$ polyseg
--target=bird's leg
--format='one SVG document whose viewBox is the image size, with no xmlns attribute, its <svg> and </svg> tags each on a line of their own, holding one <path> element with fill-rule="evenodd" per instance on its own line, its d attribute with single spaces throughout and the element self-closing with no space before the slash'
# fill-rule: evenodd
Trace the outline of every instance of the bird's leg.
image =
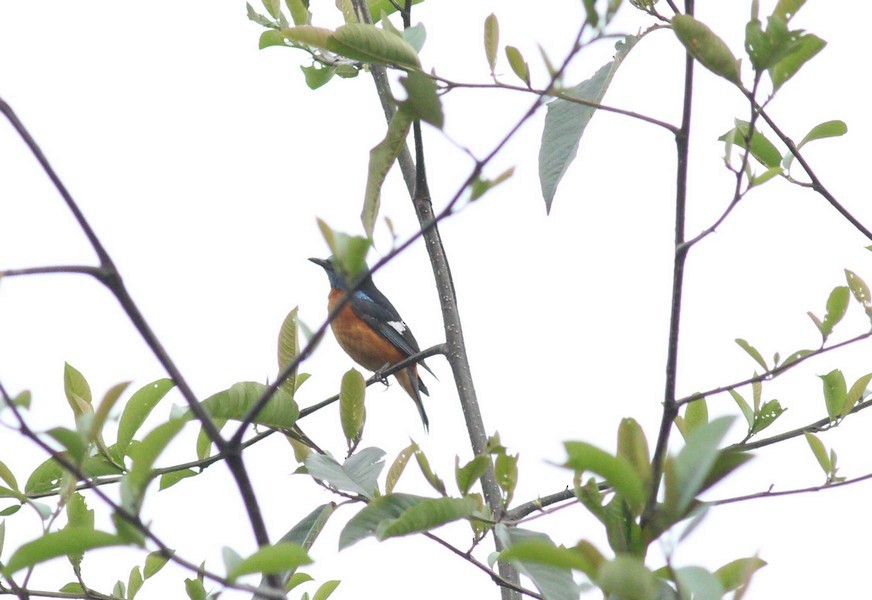
<svg viewBox="0 0 872 600">
<path fill-rule="evenodd" d="M 386 387 L 389 387 L 390 384 L 387 378 L 384 374 L 385 371 L 389 369 L 392 365 L 388 362 L 383 365 L 377 369 L 374 373 L 374 377 L 379 381 Z"/>
</svg>

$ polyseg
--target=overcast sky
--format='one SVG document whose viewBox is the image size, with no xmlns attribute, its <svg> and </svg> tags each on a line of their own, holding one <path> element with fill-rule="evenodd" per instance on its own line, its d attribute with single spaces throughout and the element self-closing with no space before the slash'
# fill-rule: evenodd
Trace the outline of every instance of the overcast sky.
<svg viewBox="0 0 872 600">
<path fill-rule="evenodd" d="M 0 2 L 0 90 L 42 147 L 109 251 L 143 312 L 200 398 L 245 380 L 264 381 L 275 374 L 275 339 L 283 317 L 295 305 L 311 327 L 326 316 L 327 279 L 307 258 L 328 253 L 314 220 L 357 234 L 369 150 L 385 132 L 371 79 L 337 80 L 314 92 L 305 88 L 299 66 L 308 64 L 304 52 L 256 48 L 261 29 L 247 20 L 243 2 L 73 3 L 51 0 L 37 4 Z M 634 415 L 654 443 L 662 402 L 673 239 L 674 145 L 660 128 L 612 114 L 596 115 L 547 217 L 535 173 L 543 113 L 527 124 L 487 171 L 491 177 L 514 165 L 515 177 L 441 227 L 456 284 L 485 426 L 521 457 L 518 501 L 564 489 L 570 473 L 550 465 L 563 460 L 563 440 L 585 440 L 613 451 L 619 419 Z M 687 266 L 678 387 L 681 395 L 745 379 L 756 366 L 732 340 L 745 337 L 768 356 L 818 345 L 819 337 L 805 311 L 822 315 L 827 296 L 849 267 L 872 283 L 870 244 L 819 196 L 779 180 L 749 194 L 717 232 L 693 250 Z M 62 389 L 64 360 L 86 374 L 97 397 L 122 379 L 138 387 L 164 375 L 110 294 L 89 278 L 57 275 L 6 280 L 0 286 L 0 380 L 9 391 L 33 390 L 30 424 L 38 430 L 73 423 Z M 862 484 L 821 493 L 719 507 L 674 555 L 674 564 L 716 567 L 732 559 L 757 554 L 771 564 L 757 575 L 747 598 L 852 597 L 867 586 L 866 557 L 852 547 L 871 532 L 866 515 L 872 487 Z M 850 133 L 808 146 L 807 157 L 826 186 L 857 218 L 872 227 L 866 168 L 872 127 L 862 55 L 871 9 L 862 2 L 839 14 L 830 3 L 812 0 L 794 22 L 830 42 L 826 49 L 785 87 L 769 111 L 795 141 L 822 120 L 843 119 Z M 429 0 L 414 9 L 428 31 L 422 64 L 455 81 L 488 81 L 481 36 L 483 20 L 492 11 L 500 18 L 502 42 L 522 49 L 538 82 L 546 81 L 537 43 L 556 61 L 567 50 L 580 20 L 580 2 L 555 0 L 540 4 L 475 1 L 459 4 Z M 426 539 L 368 540 L 337 556 L 335 538 L 353 508 L 337 513 L 313 551 L 316 579 L 342 579 L 337 598 L 497 597 L 487 577 Z M 9 125 L 0 124 L 0 268 L 95 262 L 93 253 L 59 198 Z M 255 548 L 238 495 L 224 466 L 214 466 L 199 477 L 148 497 L 144 517 L 187 558 L 223 572 L 219 548 L 229 545 L 244 556 Z M 445 480 L 453 480 L 454 457 L 472 458 L 447 363 L 437 357 L 430 361 L 440 380 L 427 379 L 430 435 L 423 432 L 413 405 L 398 386 L 370 388 L 364 444 L 382 447 L 389 461 L 414 437 Z M 445 98 L 446 135 L 425 129 L 430 185 L 437 210 L 452 196 L 474 165 L 457 145 L 482 156 L 510 128 L 534 98 L 513 92 L 456 90 Z M 720 135 L 749 113 L 736 90 L 698 68 L 688 218 L 690 235 L 713 223 L 732 196 L 733 176 L 723 168 Z M 678 123 L 682 54 L 670 31 L 650 35 L 625 59 L 605 102 Z M 275 436 L 245 453 L 273 540 L 331 495 L 299 475 L 287 444 Z M 438 302 L 425 250 L 418 242 L 376 277 L 424 347 L 443 341 Z M 826 415 L 817 375 L 842 367 L 850 383 L 869 370 L 869 343 L 819 359 L 763 389 L 789 408 L 772 432 L 791 430 Z M 770 449 L 710 494 L 710 499 L 820 484 L 825 478 L 800 438 Z M 297 398 L 305 406 L 332 394 L 351 363 L 329 335 L 303 370 L 313 374 Z M 872 473 L 868 441 L 869 416 L 861 413 L 821 439 L 838 452 L 843 476 Z M 698 13 L 740 55 L 750 3 L 699 2 Z M 568 546 L 584 536 L 606 550 L 605 538 L 583 510 L 575 508 L 530 523 Z M 405 240 L 418 225 L 398 172 L 392 172 L 383 191 L 382 212 Z M 0 456 L 22 481 L 44 457 L 10 430 L 0 435 Z M 98 562 L 112 559 L 123 579 L 142 554 L 104 550 L 84 561 L 85 581 L 105 592 L 114 584 Z M 307 419 L 306 431 L 339 456 L 345 449 L 334 408 Z M 568 83 L 585 80 L 614 53 L 611 42 L 587 49 L 569 69 Z M 182 575 L 169 569 L 145 584 L 139 598 L 180 597 Z M 15 546 L 39 535 L 34 516 L 7 518 L 6 560 Z M 63 560 L 39 570 L 33 584 L 48 589 L 73 579 Z M 192 426 L 161 460 L 164 465 L 193 459 L 196 430 Z M 855 305 L 834 337 L 839 340 L 865 331 L 869 323 Z M 647 24 L 627 5 L 615 31 L 634 32 Z M 316 24 L 336 25 L 332 2 L 313 2 Z M 391 248 L 388 228 L 379 222 L 372 260 Z M 711 414 L 739 414 L 727 395 L 710 400 Z M 462 548 L 470 541 L 462 523 L 441 532 Z M 402 491 L 430 493 L 411 468 Z M 154 426 L 182 399 L 173 393 L 155 412 Z M 504 82 L 515 81 L 502 55 L 497 70 Z"/>
</svg>

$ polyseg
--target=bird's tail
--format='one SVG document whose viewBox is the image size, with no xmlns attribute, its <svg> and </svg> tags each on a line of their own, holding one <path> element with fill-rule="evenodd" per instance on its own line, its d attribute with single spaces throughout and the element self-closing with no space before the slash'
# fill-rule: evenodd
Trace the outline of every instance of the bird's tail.
<svg viewBox="0 0 872 600">
<path fill-rule="evenodd" d="M 412 366 L 399 372 L 395 373 L 395 377 L 402 387 L 413 400 L 417 408 L 423 423 L 425 430 L 429 431 L 429 420 L 425 411 L 421 395 L 421 393 L 428 394 L 426 387 L 418 376 L 416 367 Z"/>
</svg>

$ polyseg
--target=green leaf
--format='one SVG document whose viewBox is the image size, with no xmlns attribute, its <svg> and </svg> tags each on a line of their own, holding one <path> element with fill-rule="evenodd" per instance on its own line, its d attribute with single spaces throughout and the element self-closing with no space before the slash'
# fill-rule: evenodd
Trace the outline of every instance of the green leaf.
<svg viewBox="0 0 872 600">
<path fill-rule="evenodd" d="M 281 9 L 280 0 L 262 0 L 262 2 L 267 11 L 274 19 L 278 19 L 281 13 Z"/>
<path fill-rule="evenodd" d="M 159 485 L 159 490 L 163 490 L 171 487 L 184 479 L 198 475 L 200 473 L 192 469 L 183 469 L 180 470 L 168 472 L 161 475 Z"/>
<path fill-rule="evenodd" d="M 128 600 L 133 600 L 138 592 L 142 588 L 143 580 L 142 573 L 139 567 L 135 565 L 132 569 L 128 578 L 127 589 L 128 592 L 127 597 Z"/>
<path fill-rule="evenodd" d="M 306 550 L 296 544 L 283 542 L 274 545 L 261 547 L 253 554 L 236 565 L 234 569 L 228 573 L 228 578 L 232 581 L 245 574 L 256 573 L 270 574 L 290 570 L 294 570 L 301 565 L 313 563 Z"/>
<path fill-rule="evenodd" d="M 299 0 L 284 0 L 295 25 L 308 25 L 312 16 L 308 8 L 309 1 Z"/>
<path fill-rule="evenodd" d="M 845 273 L 849 288 L 854 297 L 863 307 L 867 315 L 872 319 L 872 296 L 866 283 L 855 273 L 846 269 Z"/>
<path fill-rule="evenodd" d="M 418 23 L 415 25 L 404 29 L 401 33 L 402 38 L 418 53 L 421 51 L 426 40 L 426 30 L 423 23 Z"/>
<path fill-rule="evenodd" d="M 45 534 L 39 538 L 23 545 L 16 550 L 6 563 L 4 571 L 8 575 L 51 559 L 62 556 L 82 554 L 89 550 L 100 547 L 122 545 L 121 539 L 115 535 L 100 531 L 83 528 L 70 528 Z"/>
<path fill-rule="evenodd" d="M 261 33 L 258 42 L 258 49 L 263 49 L 276 46 L 286 47 L 288 46 L 285 41 L 285 37 L 281 31 L 274 29 L 269 29 Z"/>
<path fill-rule="evenodd" d="M 267 27 L 275 27 L 274 23 L 266 17 L 256 12 L 250 4 L 251 3 L 246 3 L 247 15 L 248 19 L 262 26 Z"/>
<path fill-rule="evenodd" d="M 470 202 L 477 200 L 490 190 L 510 178 L 514 173 L 514 167 L 510 167 L 501 173 L 495 178 L 491 180 L 480 177 L 481 176 L 474 178 L 470 186 Z"/>
<path fill-rule="evenodd" d="M 336 507 L 336 503 L 328 503 L 317 507 L 290 530 L 279 540 L 282 542 L 288 542 L 297 544 L 308 551 L 312 546 L 324 527 L 327 521 L 333 513 Z"/>
<path fill-rule="evenodd" d="M 71 495 L 67 503 L 66 510 L 68 522 L 65 528 L 82 528 L 94 530 L 94 509 L 88 509 L 84 496 L 77 492 Z"/>
<path fill-rule="evenodd" d="M 340 390 L 339 411 L 342 428 L 349 447 L 353 447 L 361 438 L 366 418 L 365 397 L 366 384 L 363 376 L 357 370 L 352 368 L 343 375 Z"/>
<path fill-rule="evenodd" d="M 407 76 L 400 79 L 400 83 L 406 90 L 407 98 L 399 104 L 399 109 L 405 112 L 414 119 L 419 119 L 439 129 L 444 126 L 444 116 L 440 99 L 438 95 L 435 81 L 428 76 L 417 71 L 411 71 Z"/>
<path fill-rule="evenodd" d="M 540 184 L 546 207 L 546 213 L 550 211 L 558 185 L 576 157 L 581 139 L 596 109 L 592 106 L 558 98 L 548 103 L 539 152 L 538 165 Z M 581 101 L 597 104 L 601 102 L 619 66 L 637 41 L 637 37 L 627 36 L 622 43 L 618 43 L 614 59 L 600 68 L 592 77 L 566 90 L 564 95 Z"/>
<path fill-rule="evenodd" d="M 589 471 L 601 476 L 621 494 L 636 514 L 640 513 L 645 502 L 646 494 L 642 479 L 637 475 L 633 466 L 624 458 L 620 456 L 613 456 L 604 451 L 584 442 L 565 442 L 564 445 L 568 454 L 568 458 L 564 466 L 573 469 L 578 473 Z"/>
<path fill-rule="evenodd" d="M 765 360 L 756 348 L 750 345 L 745 339 L 738 338 L 734 341 L 753 358 L 757 363 L 761 365 L 764 371 L 770 371 L 768 367 Z"/>
<path fill-rule="evenodd" d="M 328 45 L 334 34 L 332 30 L 320 27 L 316 27 L 308 25 L 301 25 L 281 30 L 282 35 L 287 39 L 296 44 L 313 47 L 323 50 L 328 50 Z"/>
<path fill-rule="evenodd" d="M 77 370 L 68 363 L 65 363 L 64 376 L 64 390 L 68 401 L 76 417 L 86 413 L 93 413 L 93 408 L 91 405 L 92 399 L 90 387 L 84 376 Z"/>
<path fill-rule="evenodd" d="M 804 4 L 806 0 L 779 0 L 773 13 L 788 22 Z"/>
<path fill-rule="evenodd" d="M 233 385 L 228 389 L 213 395 L 201 402 L 202 406 L 213 419 L 242 420 L 253 406 L 257 404 L 269 388 L 266 384 L 255 382 L 241 382 Z M 273 394 L 266 405 L 253 420 L 254 423 L 279 428 L 291 428 L 296 422 L 299 412 L 298 406 L 291 396 L 281 389 L 277 389 Z M 188 410 L 185 414 L 185 420 L 192 420 L 194 415 Z"/>
<path fill-rule="evenodd" d="M 461 468 L 459 464 L 459 457 L 456 458 L 455 465 L 455 474 L 456 482 L 461 494 L 466 495 L 475 484 L 487 471 L 491 465 L 490 457 L 486 455 L 478 455 Z"/>
<path fill-rule="evenodd" d="M 748 424 L 749 430 L 753 426 L 754 420 L 754 411 L 740 394 L 731 388 L 729 392 L 740 409 Z"/>
<path fill-rule="evenodd" d="M 797 40 L 791 42 L 790 51 L 786 56 L 772 66 L 769 71 L 773 87 L 773 91 L 777 91 L 782 85 L 796 74 L 804 64 L 812 58 L 826 46 L 826 42 L 811 33 L 800 36 Z"/>
<path fill-rule="evenodd" d="M 485 19 L 484 26 L 484 45 L 486 57 L 490 70 L 491 75 L 494 75 L 497 57 L 497 53 L 499 45 L 499 24 L 496 15 L 492 13 Z"/>
<path fill-rule="evenodd" d="M 327 40 L 327 49 L 343 56 L 364 62 L 379 63 L 403 66 L 415 69 L 420 68 L 420 62 L 414 48 L 403 39 L 373 25 L 358 23 L 342 25 Z"/>
<path fill-rule="evenodd" d="M 782 156 L 776 147 L 759 131 L 755 129 L 750 137 L 750 154 L 763 165 L 775 170 L 777 174 L 781 172 Z M 747 141 L 750 129 L 750 123 L 736 118 L 734 128 L 717 139 L 744 149 L 748 148 Z"/>
<path fill-rule="evenodd" d="M 674 570 L 675 580 L 680 590 L 682 600 L 721 600 L 725 592 L 723 586 L 718 578 L 707 570 L 701 567 L 693 566 L 683 567 Z"/>
<path fill-rule="evenodd" d="M 438 477 L 432 469 L 426 456 L 416 444 L 414 455 L 417 463 L 422 474 L 428 483 L 439 493 L 444 496 L 448 494 L 447 493 L 444 482 Z"/>
<path fill-rule="evenodd" d="M 678 14 L 671 19 L 672 28 L 679 40 L 685 47 L 688 53 L 705 67 L 717 75 L 737 85 L 741 85 L 740 81 L 738 61 L 723 40 L 704 24 L 690 15 Z"/>
<path fill-rule="evenodd" d="M 380 192 L 387 175 L 403 148 L 413 119 L 406 111 L 398 110 L 391 119 L 384 139 L 371 149 L 364 200 L 361 218 L 366 236 L 372 237 L 380 206 Z"/>
<path fill-rule="evenodd" d="M 708 423 L 709 421 L 707 405 L 705 398 L 701 398 L 690 403 L 686 406 L 684 418 L 687 434 L 689 434 L 699 427 Z"/>
<path fill-rule="evenodd" d="M 831 334 L 835 325 L 842 320 L 846 312 L 849 301 L 849 288 L 845 286 L 838 286 L 833 289 L 828 298 L 826 305 L 826 314 L 822 322 L 820 322 L 819 327 L 824 340 Z"/>
<path fill-rule="evenodd" d="M 409 460 L 418 448 L 417 444 L 413 443 L 401 450 L 388 470 L 385 485 L 385 494 L 391 494 L 396 484 L 403 472 Z"/>
<path fill-rule="evenodd" d="M 299 66 L 304 75 L 306 84 L 310 89 L 314 90 L 321 87 L 331 80 L 337 69 L 334 67 L 321 65 L 317 62 L 310 66 Z"/>
<path fill-rule="evenodd" d="M 764 403 L 760 408 L 755 415 L 755 419 L 751 434 L 756 434 L 770 426 L 785 410 L 780 404 L 778 400 L 773 399 Z"/>
<path fill-rule="evenodd" d="M 530 578 L 539 590 L 544 598 L 548 600 L 577 600 L 579 596 L 579 588 L 573 579 L 571 569 L 541 563 L 520 560 L 512 562 L 522 574 Z M 552 540 L 546 535 L 541 533 L 516 527 L 508 527 L 499 523 L 494 529 L 495 534 L 504 546 L 508 548 L 533 541 L 539 541 L 553 544 Z"/>
<path fill-rule="evenodd" d="M 511 503 L 517 483 L 518 477 L 518 454 L 512 455 L 500 451 L 496 456 L 494 463 L 494 473 L 497 483 L 506 495 L 504 501 L 506 505 Z"/>
<path fill-rule="evenodd" d="M 377 486 L 377 478 L 384 465 L 383 457 L 385 452 L 377 448 L 365 448 L 349 458 L 341 465 L 330 456 L 313 453 L 306 458 L 305 465 L 310 475 L 317 479 L 324 480 L 338 489 L 355 493 L 367 498 L 374 498 Z"/>
<path fill-rule="evenodd" d="M 179 433 L 186 422 L 184 419 L 174 419 L 160 425 L 147 434 L 141 443 L 132 447 L 130 453 L 133 463 L 131 469 L 125 476 L 121 486 L 122 505 L 136 513 L 141 503 L 144 492 L 153 475 L 152 469 L 155 461 L 174 437 Z"/>
<path fill-rule="evenodd" d="M 624 458 L 631 464 L 642 481 L 643 487 L 647 488 L 651 481 L 651 469 L 648 443 L 643 430 L 637 421 L 631 418 L 623 418 L 619 426 L 618 435 L 617 456 Z"/>
<path fill-rule="evenodd" d="M 675 459 L 673 472 L 675 479 L 672 486 L 668 485 L 665 506 L 674 519 L 682 518 L 693 500 L 702 487 L 716 461 L 719 452 L 718 447 L 734 420 L 732 415 L 717 418 L 706 424 L 699 427 L 688 435 L 687 442 Z M 670 491 L 676 492 L 677 496 L 671 495 Z"/>
<path fill-rule="evenodd" d="M 847 393 L 847 397 L 839 417 L 844 418 L 851 412 L 854 407 L 862 398 L 872 378 L 872 373 L 868 373 L 858 378 Z"/>
<path fill-rule="evenodd" d="M 190 600 L 208 600 L 208 595 L 201 579 L 190 579 L 186 578 L 184 581 L 186 592 Z"/>
<path fill-rule="evenodd" d="M 846 382 L 843 374 L 840 369 L 836 369 L 823 376 L 819 376 L 823 383 L 823 392 L 828 415 L 831 421 L 836 420 L 841 414 L 846 403 L 847 395 L 847 391 Z"/>
<path fill-rule="evenodd" d="M 831 120 L 819 124 L 812 129 L 803 139 L 796 148 L 801 148 L 809 142 L 820 139 L 842 136 L 847 133 L 847 126 L 842 120 Z"/>
<path fill-rule="evenodd" d="M 397 11 L 397 6 L 404 6 L 405 3 L 398 3 L 393 0 L 368 0 L 369 10 L 373 18 L 374 22 L 379 22 L 381 17 L 386 17 Z M 411 5 L 417 5 L 424 0 L 412 0 Z"/>
<path fill-rule="evenodd" d="M 816 459 L 827 477 L 829 477 L 832 472 L 833 466 L 825 447 L 821 440 L 815 435 L 806 431 L 804 434 L 807 442 Z"/>
<path fill-rule="evenodd" d="M 500 552 L 498 560 L 518 560 L 530 563 L 537 563 L 581 571 L 590 577 L 594 577 L 599 565 L 591 558 L 590 554 L 581 551 L 577 548 L 567 548 L 563 546 L 557 546 L 549 540 L 537 539 L 532 539 L 528 541 L 523 541 Z"/>
<path fill-rule="evenodd" d="M 749 557 L 734 560 L 724 565 L 715 571 L 715 576 L 717 576 L 726 592 L 733 591 L 746 585 L 752 574 L 759 569 L 767 565 L 767 562 L 757 557 Z"/>
<path fill-rule="evenodd" d="M 280 373 L 298 357 L 300 349 L 299 345 L 297 319 L 298 307 L 294 307 L 286 316 L 280 328 L 277 345 L 277 353 L 278 369 Z M 293 398 L 295 391 L 296 378 L 298 369 L 294 368 L 288 378 L 280 384 L 280 389 Z"/>
<path fill-rule="evenodd" d="M 425 499 L 402 512 L 397 518 L 380 521 L 375 533 L 379 540 L 425 531 L 429 531 L 447 523 L 472 516 L 479 509 L 479 503 L 476 498 L 468 496 L 463 498 L 452 498 L 448 497 L 429 499 Z"/>
<path fill-rule="evenodd" d="M 116 458 L 121 461 L 136 433 L 159 401 L 175 386 L 171 379 L 165 378 L 150 383 L 136 391 L 126 403 L 119 421 L 115 450 Z"/>
<path fill-rule="evenodd" d="M 657 578 L 647 569 L 639 558 L 625 554 L 619 554 L 613 560 L 604 562 L 600 568 L 595 581 L 609 597 L 624 598 L 636 600 L 655 600 L 659 598 Z"/>
<path fill-rule="evenodd" d="M 323 236 L 333 256 L 334 267 L 349 281 L 366 269 L 366 255 L 371 243 L 368 238 L 357 236 L 351 236 L 332 229 L 322 220 L 318 218 L 317 222 Z"/>
<path fill-rule="evenodd" d="M 326 600 L 335 590 L 341 582 L 340 580 L 330 580 L 321 585 L 316 591 L 311 600 Z"/>
<path fill-rule="evenodd" d="M 423 497 L 405 494 L 391 494 L 375 498 L 348 521 L 340 534 L 339 541 L 339 549 L 342 550 L 367 537 L 375 535 L 380 523 L 398 518 L 408 509 L 428 499 Z"/>
<path fill-rule="evenodd" d="M 520 51 L 515 46 L 505 46 L 505 53 L 510 66 L 514 74 L 528 87 L 530 87 L 530 83 L 529 68 Z"/>
<path fill-rule="evenodd" d="M 147 555 L 143 569 L 144 579 L 147 579 L 151 577 L 161 570 L 169 560 L 169 556 L 165 556 L 159 551 L 155 551 Z"/>
</svg>

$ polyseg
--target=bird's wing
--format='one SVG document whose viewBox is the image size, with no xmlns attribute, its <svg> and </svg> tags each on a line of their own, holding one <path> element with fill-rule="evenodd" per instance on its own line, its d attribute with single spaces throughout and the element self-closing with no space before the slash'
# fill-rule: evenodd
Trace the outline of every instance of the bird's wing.
<svg viewBox="0 0 872 600">
<path fill-rule="evenodd" d="M 417 354 L 420 350 L 417 342 L 409 329 L 396 310 L 380 292 L 376 298 L 371 289 L 366 291 L 360 290 L 353 294 L 351 304 L 355 313 L 374 330 L 393 345 L 406 356 Z"/>
</svg>

